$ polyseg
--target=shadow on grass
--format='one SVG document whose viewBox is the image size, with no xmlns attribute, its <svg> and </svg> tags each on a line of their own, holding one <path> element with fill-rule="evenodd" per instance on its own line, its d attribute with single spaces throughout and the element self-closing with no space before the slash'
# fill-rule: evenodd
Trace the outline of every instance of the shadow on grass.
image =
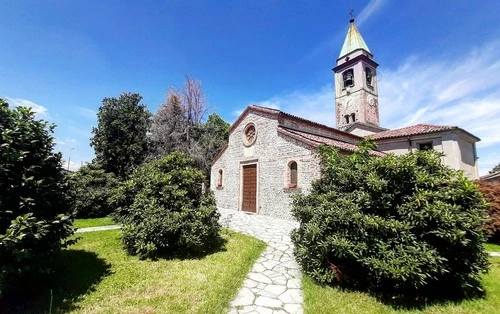
<svg viewBox="0 0 500 314">
<path fill-rule="evenodd" d="M 376 295 L 375 296 L 379 301 L 397 310 L 424 310 L 428 307 L 449 304 L 454 304 L 458 305 L 463 302 L 466 301 L 481 299 L 486 297 L 486 292 L 477 290 L 477 293 L 465 295 L 458 292 L 454 293 L 453 292 L 447 293 L 443 292 L 437 293 L 437 292 L 433 295 L 422 296 L 411 298 L 393 297 L 389 298 L 384 296 L 381 297 Z"/>
<path fill-rule="evenodd" d="M 42 282 L 33 281 L 37 285 L 33 292 L 29 294 L 24 293 L 20 294 L 5 296 L 0 302 L 0 308 L 2 313 L 49 313 L 51 308 L 51 313 L 65 313 L 79 308 L 74 304 L 85 295 L 94 290 L 96 285 L 104 278 L 110 274 L 110 265 L 103 259 L 98 257 L 96 253 L 80 250 L 63 250 L 60 257 L 55 266 L 55 274 L 48 279 Z"/>
<path fill-rule="evenodd" d="M 226 245 L 228 240 L 223 236 L 222 236 L 210 246 L 202 251 L 192 252 L 180 250 L 172 251 L 168 251 L 162 252 L 155 258 L 150 259 L 153 260 L 159 260 L 157 259 L 172 260 L 177 259 L 177 260 L 200 259 L 202 259 L 210 255 L 215 254 L 221 252 L 227 252 Z"/>
<path fill-rule="evenodd" d="M 342 287 L 336 286 L 337 289 L 344 292 L 365 293 L 383 304 L 391 307 L 395 310 L 401 310 L 406 311 L 417 310 L 421 311 L 432 306 L 450 304 L 460 304 L 461 302 L 473 300 L 481 299 L 486 297 L 486 292 L 478 290 L 465 294 L 457 289 L 456 287 L 441 285 L 440 287 L 436 287 L 424 295 L 413 296 L 391 295 L 384 294 L 377 291 L 371 291 L 365 288 L 344 286 Z"/>
</svg>

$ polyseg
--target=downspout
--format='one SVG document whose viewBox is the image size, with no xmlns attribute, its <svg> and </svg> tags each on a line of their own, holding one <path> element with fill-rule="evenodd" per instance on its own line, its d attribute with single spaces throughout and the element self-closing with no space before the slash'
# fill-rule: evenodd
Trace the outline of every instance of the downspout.
<svg viewBox="0 0 500 314">
<path fill-rule="evenodd" d="M 408 151 L 411 152 L 412 152 L 412 142 L 409 135 L 408 137 L 407 135 L 408 147 Z"/>
</svg>

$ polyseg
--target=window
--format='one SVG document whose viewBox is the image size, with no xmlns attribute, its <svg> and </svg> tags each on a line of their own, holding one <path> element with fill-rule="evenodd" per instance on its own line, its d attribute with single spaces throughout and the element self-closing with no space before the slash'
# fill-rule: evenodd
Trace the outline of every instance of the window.
<svg viewBox="0 0 500 314">
<path fill-rule="evenodd" d="M 350 69 L 343 72 L 343 76 L 344 88 L 346 88 L 354 86 L 354 80 L 353 69 Z"/>
<path fill-rule="evenodd" d="M 254 144 L 256 139 L 256 128 L 254 124 L 253 123 L 249 123 L 245 128 L 243 134 L 243 142 L 245 146 L 250 146 Z"/>
<path fill-rule="evenodd" d="M 218 172 L 217 188 L 218 187 L 222 187 L 223 174 L 223 170 L 221 168 Z"/>
<path fill-rule="evenodd" d="M 349 115 L 345 115 L 344 118 L 345 116 L 346 123 L 349 123 Z"/>
<path fill-rule="evenodd" d="M 372 86 L 372 84 L 374 73 L 372 69 L 368 67 L 365 67 L 366 83 L 368 86 Z"/>
<path fill-rule="evenodd" d="M 289 163 L 289 176 L 290 174 L 289 181 L 289 188 L 296 188 L 297 186 L 297 163 L 294 161 L 293 161 Z"/>
<path fill-rule="evenodd" d="M 352 122 L 355 122 L 356 121 L 355 117 L 355 113 L 353 113 L 351 114 Z"/>
<path fill-rule="evenodd" d="M 417 144 L 419 145 L 419 150 L 429 150 L 433 149 L 432 142 L 427 142 L 429 143 L 421 143 Z"/>
</svg>

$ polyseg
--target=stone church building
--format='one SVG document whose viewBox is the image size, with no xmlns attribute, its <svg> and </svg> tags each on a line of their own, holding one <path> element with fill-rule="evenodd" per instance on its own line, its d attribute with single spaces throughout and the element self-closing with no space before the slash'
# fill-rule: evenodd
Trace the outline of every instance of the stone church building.
<svg viewBox="0 0 500 314">
<path fill-rule="evenodd" d="M 444 153 L 443 164 L 463 171 L 471 179 L 478 179 L 478 170 L 475 143 L 481 139 L 458 127 L 422 124 L 391 130 L 379 126 L 377 71 L 378 65 L 355 25 L 354 19 L 351 19 L 348 32 L 339 57 L 333 70 L 335 78 L 335 114 L 337 128 L 333 128 L 277 110 L 253 105 L 248 106 L 230 128 L 229 142 L 216 157 L 211 170 L 211 188 L 214 192 L 218 207 L 228 209 L 284 218 L 290 218 L 291 202 L 290 194 L 308 191 L 311 187 L 311 182 L 320 176 L 319 163 L 314 152 L 319 145 L 330 145 L 347 154 L 356 150 L 356 143 L 366 136 L 372 137 L 377 143 L 377 150 L 372 153 L 381 156 L 386 153 L 404 154 L 414 150 L 434 149 Z"/>
</svg>

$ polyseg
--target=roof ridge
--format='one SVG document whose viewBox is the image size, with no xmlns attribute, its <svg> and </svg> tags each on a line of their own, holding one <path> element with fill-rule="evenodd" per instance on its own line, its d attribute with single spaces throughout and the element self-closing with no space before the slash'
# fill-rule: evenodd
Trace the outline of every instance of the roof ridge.
<svg viewBox="0 0 500 314">
<path fill-rule="evenodd" d="M 334 140 L 339 141 L 350 144 L 356 145 L 356 142 L 351 142 L 341 139 L 330 136 L 327 136 L 320 134 L 310 132 L 292 128 L 281 125 L 279 125 L 278 128 L 286 129 L 287 131 L 297 133 L 303 133 L 311 135 Z"/>
<path fill-rule="evenodd" d="M 408 126 L 395 129 L 391 129 L 374 134 L 369 136 L 375 139 L 395 138 L 399 137 L 426 134 L 434 133 L 438 132 L 454 130 L 458 130 L 470 136 L 480 142 L 480 139 L 474 135 L 467 131 L 457 126 L 446 125 L 428 124 L 421 123 L 414 125 Z"/>
<path fill-rule="evenodd" d="M 358 148 L 357 144 L 350 143 L 342 140 L 331 138 L 325 137 L 320 135 L 304 132 L 284 127 L 279 127 L 277 132 L 300 141 L 308 145 L 312 146 L 317 147 L 321 145 L 326 145 L 331 146 L 344 151 L 355 152 Z M 371 150 L 371 154 L 377 156 L 381 156 L 386 154 L 382 152 L 375 149 Z M 319 140 L 324 138 L 324 141 Z"/>
<path fill-rule="evenodd" d="M 349 133 L 343 131 L 333 127 L 328 126 L 324 124 L 320 123 L 300 117 L 280 110 L 281 109 L 276 109 L 262 106 L 254 104 L 252 104 L 248 106 L 258 110 L 261 109 L 273 111 L 275 113 L 279 114 L 308 123 L 325 128 L 326 128 L 333 132 L 338 133 L 345 136 L 353 138 L 353 140 L 358 140 L 362 139 L 362 137 Z"/>
</svg>

